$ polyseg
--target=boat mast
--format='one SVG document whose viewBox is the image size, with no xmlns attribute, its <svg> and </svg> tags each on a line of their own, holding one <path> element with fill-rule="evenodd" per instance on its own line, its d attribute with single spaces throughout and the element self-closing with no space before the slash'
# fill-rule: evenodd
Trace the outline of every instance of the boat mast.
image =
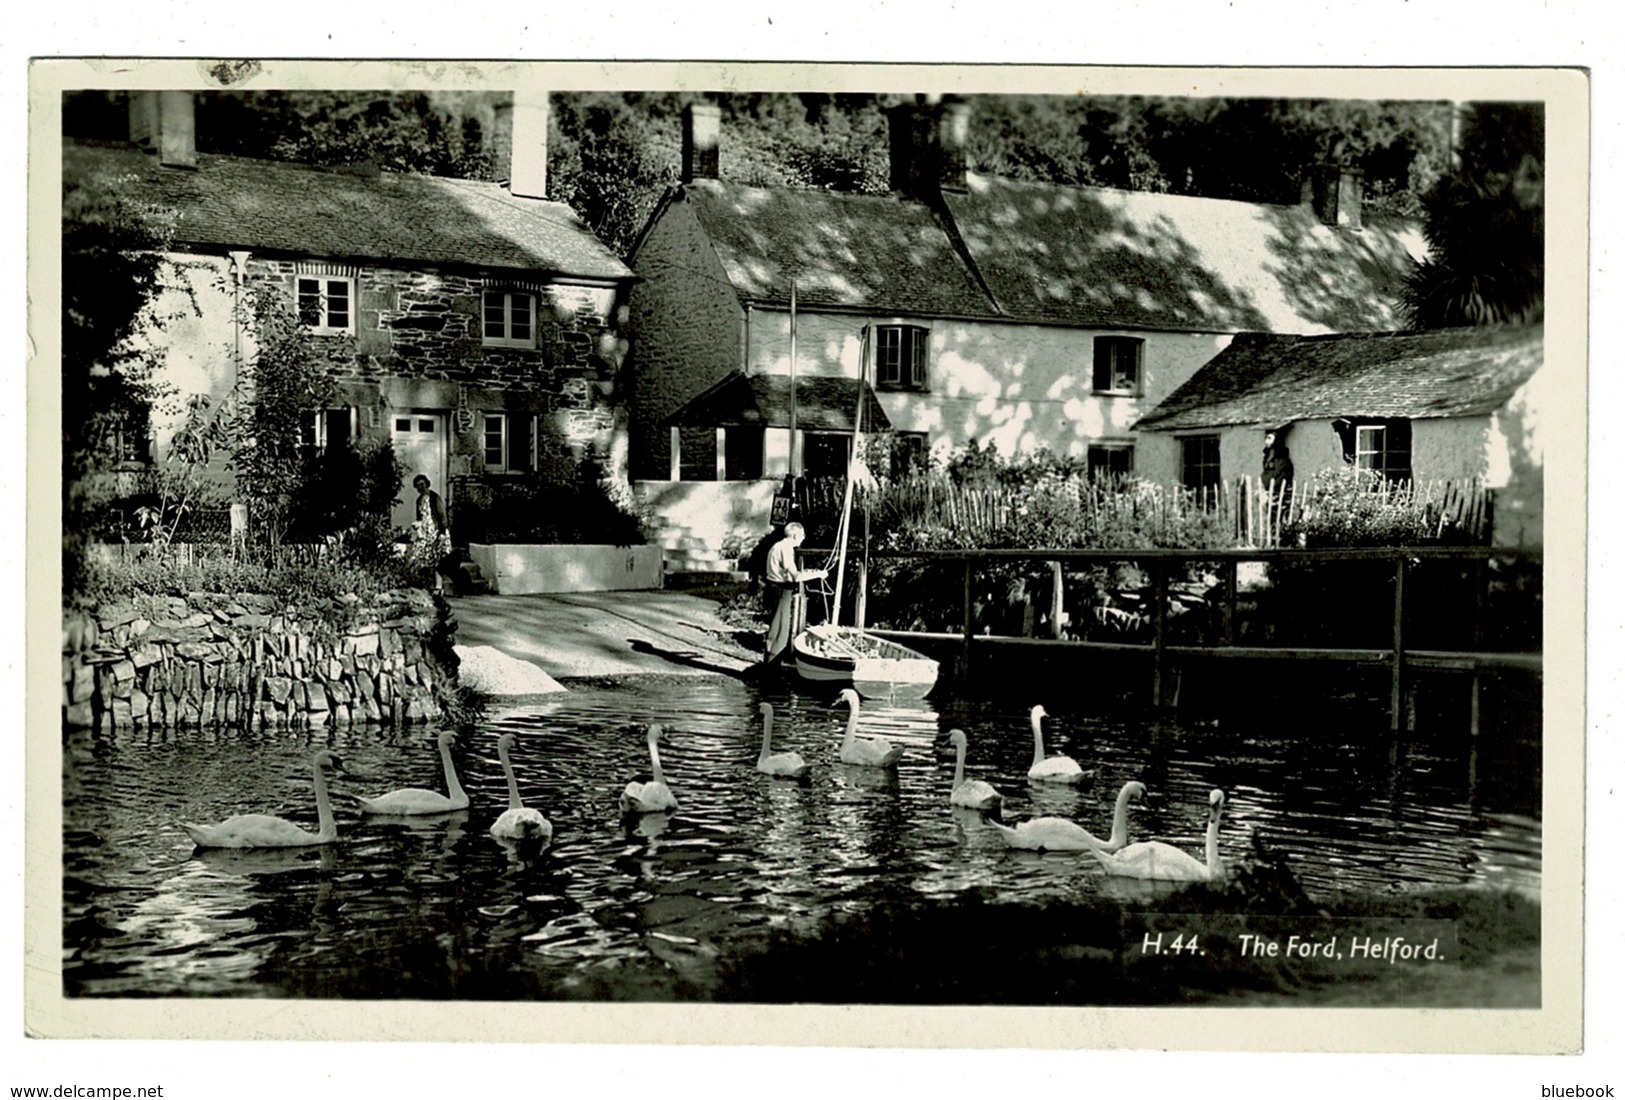
<svg viewBox="0 0 1625 1100">
<path fill-rule="evenodd" d="M 790 388 L 789 425 L 789 461 L 788 480 L 792 490 L 792 499 L 794 499 L 794 480 L 798 475 L 796 368 L 797 352 L 797 312 L 796 281 L 792 278 L 790 290 L 790 307 L 789 366 Z"/>
<path fill-rule="evenodd" d="M 858 460 L 862 426 L 862 416 L 865 403 L 867 370 L 870 347 L 870 327 L 864 327 L 860 347 L 860 367 L 857 403 L 854 415 L 852 444 L 847 468 L 839 533 L 836 579 L 831 620 L 832 625 L 839 626 L 842 594 L 844 589 L 844 573 L 849 534 L 851 506 L 854 489 L 853 469 Z"/>
</svg>

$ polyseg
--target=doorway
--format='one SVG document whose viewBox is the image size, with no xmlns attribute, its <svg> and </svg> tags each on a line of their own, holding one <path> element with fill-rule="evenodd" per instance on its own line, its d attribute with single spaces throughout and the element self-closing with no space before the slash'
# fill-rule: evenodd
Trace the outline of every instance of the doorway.
<svg viewBox="0 0 1625 1100">
<path fill-rule="evenodd" d="M 433 489 L 446 499 L 446 450 L 445 414 L 416 411 L 404 412 L 398 411 L 391 414 L 391 440 L 396 458 L 404 470 L 401 501 L 394 506 L 392 521 L 396 527 L 409 527 L 416 518 L 416 493 L 411 482 L 421 473 L 429 478 Z"/>
</svg>

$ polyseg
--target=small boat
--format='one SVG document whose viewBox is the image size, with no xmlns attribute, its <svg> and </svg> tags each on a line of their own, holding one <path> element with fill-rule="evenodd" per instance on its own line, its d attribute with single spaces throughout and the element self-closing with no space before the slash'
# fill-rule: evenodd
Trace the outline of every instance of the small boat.
<svg viewBox="0 0 1625 1100">
<path fill-rule="evenodd" d="M 836 567 L 832 609 L 829 622 L 795 631 L 789 653 L 799 678 L 821 686 L 851 687 L 864 697 L 886 699 L 921 699 L 933 689 L 938 673 L 937 662 L 903 645 L 869 633 L 860 626 L 840 626 L 841 603 L 855 484 L 861 479 L 873 482 L 862 462 L 863 415 L 870 358 L 869 330 L 865 327 L 860 358 L 859 385 L 836 550 L 832 563 Z M 794 288 L 792 284 L 791 331 L 792 425 L 794 420 L 795 326 Z"/>
<path fill-rule="evenodd" d="M 803 680 L 833 687 L 852 687 L 865 697 L 897 700 L 923 698 L 934 687 L 938 674 L 938 662 L 904 646 L 853 627 L 825 623 L 806 628 L 792 638 L 792 652 L 797 673 Z"/>
</svg>

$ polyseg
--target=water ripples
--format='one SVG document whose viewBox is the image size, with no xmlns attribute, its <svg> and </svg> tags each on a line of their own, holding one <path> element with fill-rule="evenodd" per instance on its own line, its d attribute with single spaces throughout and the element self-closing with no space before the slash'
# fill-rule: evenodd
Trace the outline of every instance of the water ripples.
<svg viewBox="0 0 1625 1100">
<path fill-rule="evenodd" d="M 1130 813 L 1132 838 L 1157 838 L 1200 852 L 1209 787 L 1225 787 L 1230 797 L 1220 845 L 1227 862 L 1247 858 L 1254 833 L 1287 858 L 1311 893 L 1403 890 L 1467 883 L 1539 892 L 1538 745 L 1498 746 L 1493 786 L 1467 743 L 1397 745 L 1385 735 L 1356 730 L 1266 731 L 1054 714 L 1045 726 L 1048 751 L 1074 756 L 1090 775 L 1079 788 L 1030 785 L 1031 739 L 1024 709 L 958 701 L 866 707 L 862 730 L 906 747 L 894 772 L 846 766 L 835 759 L 847 712 L 824 698 L 775 694 L 775 750 L 800 752 L 814 768 L 806 782 L 766 778 L 752 769 L 760 737 L 754 688 L 727 680 L 577 689 L 526 709 L 495 715 L 453 752 L 471 809 L 427 819 L 360 817 L 350 799 L 336 797 L 340 841 L 314 850 L 194 852 L 178 821 L 217 821 L 238 812 L 272 812 L 315 827 L 308 757 L 318 745 L 340 752 L 350 773 L 334 790 L 365 796 L 407 785 L 443 789 L 439 759 L 430 734 L 363 731 L 252 737 L 230 733 L 70 735 L 64 749 L 65 981 L 69 994 L 317 996 L 371 958 L 459 960 L 501 956 L 593 995 L 637 995 L 590 984 L 616 962 L 643 962 L 703 993 L 730 943 L 841 911 L 859 912 L 878 897 L 947 897 L 975 890 L 1001 901 L 1038 901 L 1114 889 L 1090 856 L 1012 852 L 977 813 L 948 806 L 954 756 L 945 734 L 957 726 L 971 735 L 967 775 L 991 782 L 1005 794 L 1004 817 L 1067 816 L 1103 833 L 1122 782 L 1139 778 L 1151 791 Z M 518 735 L 512 756 L 523 798 L 551 819 L 556 835 L 547 847 L 494 840 L 486 832 L 507 801 L 495 741 L 503 731 Z M 623 822 L 614 807 L 623 785 L 650 772 L 642 726 L 663 722 L 662 765 L 681 809 Z M 376 995 L 393 995 L 386 973 Z"/>
</svg>

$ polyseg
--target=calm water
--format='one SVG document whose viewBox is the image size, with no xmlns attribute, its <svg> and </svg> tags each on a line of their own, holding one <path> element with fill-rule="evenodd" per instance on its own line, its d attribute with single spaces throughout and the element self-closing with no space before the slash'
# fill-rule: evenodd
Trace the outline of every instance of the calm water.
<svg viewBox="0 0 1625 1100">
<path fill-rule="evenodd" d="M 1090 855 L 1014 853 L 974 814 L 947 805 L 954 758 L 945 734 L 956 725 L 970 733 L 969 775 L 991 781 L 1006 794 L 1005 817 L 1068 815 L 1104 834 L 1116 789 L 1131 777 L 1146 782 L 1153 795 L 1131 812 L 1131 839 L 1162 838 L 1200 854 L 1207 790 L 1220 785 L 1230 796 L 1220 845 L 1228 861 L 1246 857 L 1255 830 L 1288 858 L 1310 892 L 1409 890 L 1469 883 L 1539 892 L 1541 838 L 1538 741 L 1414 737 L 1398 744 L 1378 730 L 1342 729 L 1322 715 L 1308 728 L 1280 730 L 1082 717 L 1047 699 L 1049 751 L 1071 754 L 1094 774 L 1077 790 L 1029 787 L 1030 733 L 1023 706 L 954 702 L 866 706 L 863 728 L 907 746 L 894 775 L 843 766 L 834 759 L 846 712 L 821 696 L 769 694 L 778 709 L 776 749 L 798 751 L 815 766 L 809 784 L 755 774 L 757 689 L 730 680 L 581 689 L 490 720 L 453 753 L 474 807 L 462 813 L 418 820 L 362 818 L 338 798 L 339 842 L 316 850 L 195 852 L 177 821 L 216 821 L 237 812 L 270 811 L 315 828 L 308 759 L 316 744 L 335 747 L 351 772 L 334 786 L 367 795 L 402 786 L 443 787 L 431 737 L 374 731 L 253 737 L 235 732 L 70 737 L 65 747 L 65 988 L 70 995 L 398 995 L 436 986 L 412 967 L 458 967 L 477 997 L 481 965 L 530 968 L 539 985 L 567 996 L 670 996 L 670 984 L 641 987 L 627 975 L 654 973 L 702 996 L 730 943 L 782 924 L 862 907 L 878 893 L 952 895 L 973 888 L 999 899 L 1038 901 L 1137 886 L 1103 878 Z M 649 765 L 637 721 L 667 724 L 661 759 L 682 810 L 628 831 L 615 810 L 620 787 Z M 555 840 L 542 851 L 504 846 L 486 833 L 507 800 L 495 742 L 508 729 L 520 735 L 513 756 L 524 798 L 554 822 Z"/>
</svg>

